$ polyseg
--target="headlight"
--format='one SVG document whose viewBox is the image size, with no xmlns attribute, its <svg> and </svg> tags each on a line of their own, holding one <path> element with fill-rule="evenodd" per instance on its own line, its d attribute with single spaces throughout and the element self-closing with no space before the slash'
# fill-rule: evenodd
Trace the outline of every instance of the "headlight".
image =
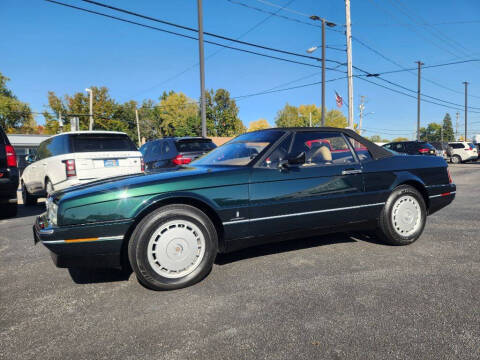
<svg viewBox="0 0 480 360">
<path fill-rule="evenodd" d="M 47 216 L 49 223 L 55 226 L 57 225 L 57 218 L 58 206 L 53 202 L 53 198 L 51 197 L 50 197 L 46 199 Z"/>
</svg>

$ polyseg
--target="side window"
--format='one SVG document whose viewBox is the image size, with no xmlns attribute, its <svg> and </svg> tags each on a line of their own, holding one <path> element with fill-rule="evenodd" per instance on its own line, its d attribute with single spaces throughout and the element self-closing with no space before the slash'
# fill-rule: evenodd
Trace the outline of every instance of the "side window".
<svg viewBox="0 0 480 360">
<path fill-rule="evenodd" d="M 169 155 L 170 151 L 171 151 L 171 147 L 168 140 L 166 141 L 164 141 L 162 147 L 162 154 L 165 155 Z"/>
<path fill-rule="evenodd" d="M 49 156 L 54 156 L 61 155 L 67 153 L 68 153 L 67 144 L 66 142 L 67 136 L 63 135 L 53 137 L 51 143 L 47 145 L 47 149 L 49 150 L 51 155 Z"/>
<path fill-rule="evenodd" d="M 260 166 L 263 167 L 277 169 L 280 161 L 286 159 L 288 154 L 292 139 L 292 135 L 290 135 L 284 139 L 262 163 Z"/>
<path fill-rule="evenodd" d="M 37 160 L 45 159 L 46 158 L 51 156 L 51 154 L 49 148 L 50 145 L 52 141 L 52 139 L 48 139 L 40 144 L 37 151 Z"/>
<path fill-rule="evenodd" d="M 402 143 L 395 143 L 397 144 L 393 144 L 391 149 L 397 152 L 404 152 L 404 148 Z"/>
<path fill-rule="evenodd" d="M 305 152 L 306 158 L 306 163 L 302 166 L 314 166 L 333 165 L 350 164 L 356 162 L 354 157 L 349 147 L 344 138 L 340 133 L 330 132 L 312 132 L 298 132 L 295 136 L 289 156 L 297 156 L 303 152 Z"/>
<path fill-rule="evenodd" d="M 148 153 L 147 151 L 148 156 L 148 160 L 158 160 L 161 156 L 162 155 L 161 151 L 162 141 L 156 141 L 152 142 L 148 149 Z"/>
<path fill-rule="evenodd" d="M 360 161 L 369 161 L 373 159 L 372 155 L 368 149 L 364 144 L 359 141 L 347 136 L 348 139 L 354 149 Z"/>
</svg>

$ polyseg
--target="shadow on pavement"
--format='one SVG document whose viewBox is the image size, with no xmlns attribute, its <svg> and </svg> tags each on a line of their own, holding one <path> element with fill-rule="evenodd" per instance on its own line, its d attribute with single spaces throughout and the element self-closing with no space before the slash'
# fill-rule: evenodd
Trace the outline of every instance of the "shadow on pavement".
<svg viewBox="0 0 480 360">
<path fill-rule="evenodd" d="M 83 284 L 102 283 L 109 282 L 128 281 L 132 272 L 119 269 L 110 268 L 106 269 L 100 268 L 70 268 L 68 270 L 71 277 L 73 281 L 77 284 Z"/>
<path fill-rule="evenodd" d="M 297 250 L 306 249 L 321 246 L 344 243 L 353 243 L 359 241 L 366 241 L 371 243 L 385 245 L 378 239 L 372 235 L 361 233 L 339 233 L 292 240 L 261 245 L 225 254 L 218 254 L 215 261 L 216 265 L 223 265 L 247 259 Z M 122 270 L 120 269 L 86 268 L 72 268 L 68 270 L 73 281 L 77 284 L 86 284 L 112 282 L 128 281 L 132 273 L 131 269 Z"/>
<path fill-rule="evenodd" d="M 45 212 L 45 203 L 43 202 L 39 202 L 35 205 L 33 205 L 27 206 L 19 204 L 18 207 L 18 212 L 16 218 L 35 216 Z"/>
<path fill-rule="evenodd" d="M 357 242 L 349 234 L 343 233 L 339 233 L 333 234 L 304 238 L 284 241 L 266 244 L 244 249 L 230 253 L 222 254 L 218 254 L 215 263 L 218 265 L 223 265 L 242 260 L 251 258 L 303 249 L 340 243 Z M 359 240 L 364 240 L 359 236 L 355 236 Z"/>
</svg>

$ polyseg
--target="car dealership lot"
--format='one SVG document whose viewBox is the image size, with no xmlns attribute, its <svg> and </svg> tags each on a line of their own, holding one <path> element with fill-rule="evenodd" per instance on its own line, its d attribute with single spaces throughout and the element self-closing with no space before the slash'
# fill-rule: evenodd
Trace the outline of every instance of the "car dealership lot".
<svg viewBox="0 0 480 360">
<path fill-rule="evenodd" d="M 264 358 L 268 359 L 315 358 L 353 359 L 366 358 L 475 359 L 480 357 L 480 239 L 478 223 L 480 163 L 449 166 L 457 188 L 456 201 L 428 219 L 425 232 L 418 242 L 406 247 L 385 246 L 359 234 L 339 234 L 268 245 L 219 256 L 211 274 L 203 281 L 189 288 L 168 292 L 153 292 L 139 285 L 133 275 L 127 276 L 113 270 L 70 271 L 55 268 L 45 247 L 33 244 L 31 226 L 35 215 L 42 211 L 42 204 L 28 209 L 20 205 L 18 218 L 0 221 L 0 357 L 20 359 L 35 358 L 144 358 L 185 359 Z"/>
</svg>

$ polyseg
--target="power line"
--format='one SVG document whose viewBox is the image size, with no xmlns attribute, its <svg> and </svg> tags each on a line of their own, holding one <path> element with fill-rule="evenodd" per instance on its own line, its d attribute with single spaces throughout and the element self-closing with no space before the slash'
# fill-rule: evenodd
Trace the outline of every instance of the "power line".
<svg viewBox="0 0 480 360">
<path fill-rule="evenodd" d="M 148 20 L 183 29 L 189 31 L 193 32 L 198 33 L 197 29 L 152 17 L 120 8 L 105 4 L 96 1 L 90 0 L 81 0 L 81 1 L 99 6 L 134 16 L 142 18 Z M 224 40 L 233 42 L 249 46 L 256 47 L 261 49 L 304 58 L 320 61 L 322 59 L 312 56 L 288 51 L 270 47 L 264 45 L 256 44 L 217 34 L 208 32 L 204 32 L 204 34 L 210 36 Z M 327 60 L 325 61 L 338 62 L 333 60 Z M 51 0 L 45 0 L 48 1 L 53 1 Z"/>
<path fill-rule="evenodd" d="M 389 90 L 403 95 L 409 97 L 416 99 L 418 97 L 409 94 L 389 87 L 384 85 L 379 84 L 373 81 L 368 80 L 363 77 L 356 75 L 355 76 L 355 77 L 364 81 L 372 84 Z M 429 100 L 422 98 L 421 101 L 433 104 L 451 109 L 460 110 L 458 111 L 463 110 L 462 108 L 458 108 L 451 106 L 439 103 Z M 471 111 L 469 112 L 476 113 L 480 113 L 480 112 L 475 111 Z"/>
<path fill-rule="evenodd" d="M 44 0 L 46 1 L 67 7 L 86 12 L 109 18 L 128 23 L 151 29 L 186 38 L 194 40 L 198 40 L 196 37 L 183 34 L 140 23 L 125 19 L 114 16 L 91 10 L 67 4 L 63 3 L 53 0 Z M 283 58 L 276 56 L 266 54 L 244 49 L 239 48 L 223 44 L 207 40 L 203 41 L 207 43 L 225 48 L 255 55 L 269 58 L 291 63 L 307 66 L 318 68 L 321 68 L 321 66 L 308 63 L 301 62 L 294 60 Z M 331 62 L 340 63 L 339 61 L 331 60 L 325 60 Z M 330 68 L 326 68 L 329 70 L 341 72 L 341 71 Z M 322 59 L 311 57 L 313 59 L 318 60 Z M 283 52 L 282 49 L 278 51 Z M 88 0 L 81 0 L 86 1 Z"/>
<path fill-rule="evenodd" d="M 422 26 L 428 31 L 430 27 L 436 34 L 431 31 L 429 31 L 433 36 L 442 41 L 449 43 L 466 54 L 466 55 L 470 57 L 469 50 L 457 41 L 451 38 L 438 29 L 433 27 L 428 24 L 426 20 L 419 15 L 412 11 L 407 7 L 403 1 L 399 0 L 390 0 L 392 3 L 395 2 L 400 10 L 416 24 Z"/>
<path fill-rule="evenodd" d="M 158 84 L 155 85 L 147 89 L 137 93 L 134 96 L 150 91 L 160 86 L 177 78 L 186 73 L 190 70 L 198 66 L 200 62 L 195 62 L 197 63 L 193 64 L 180 72 L 172 76 Z M 275 13 L 271 15 L 267 16 L 236 38 L 237 40 L 243 37 L 259 27 L 272 17 Z M 220 53 L 224 49 L 222 48 L 209 55 L 205 59 L 206 61 L 210 59 Z M 291 0 L 284 6 L 287 6 L 297 0 Z M 281 9 L 277 11 L 278 13 Z"/>
<path fill-rule="evenodd" d="M 286 16 L 286 15 L 279 14 L 260 8 L 241 2 L 232 0 L 226 0 L 229 2 L 233 4 L 241 6 L 260 12 L 272 15 L 279 18 L 289 21 L 302 24 L 313 27 L 320 28 L 321 28 L 321 25 L 319 25 L 298 19 Z M 335 32 L 344 34 L 343 33 L 343 32 L 339 30 L 331 28 L 328 27 L 327 30 Z"/>
</svg>

